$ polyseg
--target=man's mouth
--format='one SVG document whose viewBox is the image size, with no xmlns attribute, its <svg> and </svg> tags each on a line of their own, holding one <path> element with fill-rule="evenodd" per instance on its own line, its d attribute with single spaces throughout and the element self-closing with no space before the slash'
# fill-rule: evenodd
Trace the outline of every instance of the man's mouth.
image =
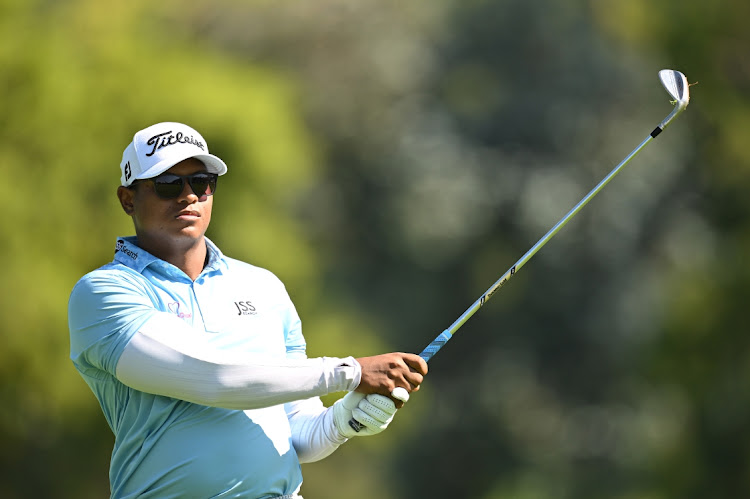
<svg viewBox="0 0 750 499">
<path fill-rule="evenodd" d="M 188 210 L 184 210 L 179 212 L 176 218 L 181 219 L 187 219 L 191 220 L 193 219 L 200 218 L 200 214 L 196 211 Z"/>
</svg>

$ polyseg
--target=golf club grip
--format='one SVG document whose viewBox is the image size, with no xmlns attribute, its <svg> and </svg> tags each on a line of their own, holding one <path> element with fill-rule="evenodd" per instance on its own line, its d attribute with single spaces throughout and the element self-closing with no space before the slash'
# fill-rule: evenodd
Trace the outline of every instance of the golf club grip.
<svg viewBox="0 0 750 499">
<path fill-rule="evenodd" d="M 447 328 L 427 346 L 419 355 L 423 359 L 427 362 L 449 341 L 452 336 L 452 334 Z M 351 428 L 359 433 L 364 426 L 360 422 L 353 418 L 351 418 L 348 423 Z M 485 296 L 481 298 L 484 300 Z M 454 322 L 453 328 L 456 324 Z M 470 311 L 467 311 L 466 315 Z"/>
<path fill-rule="evenodd" d="M 426 347 L 419 355 L 425 362 L 429 362 L 432 357 L 448 342 L 453 335 L 447 330 L 445 330 Z"/>
</svg>

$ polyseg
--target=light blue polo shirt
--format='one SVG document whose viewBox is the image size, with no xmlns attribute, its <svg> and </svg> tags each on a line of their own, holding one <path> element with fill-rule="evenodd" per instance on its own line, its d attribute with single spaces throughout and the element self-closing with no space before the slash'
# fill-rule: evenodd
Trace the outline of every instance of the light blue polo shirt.
<svg viewBox="0 0 750 499">
<path fill-rule="evenodd" d="M 243 411 L 209 407 L 130 389 L 115 378 L 115 369 L 126 343 L 153 314 L 173 314 L 207 336 L 217 349 L 230 349 L 234 352 L 261 353 L 270 358 L 305 358 L 305 344 L 298 315 L 281 281 L 268 271 L 225 256 L 206 238 L 209 258 L 207 266 L 194 282 L 179 269 L 139 248 L 133 236 L 117 239 L 114 261 L 84 276 L 73 289 L 69 303 L 69 322 L 72 360 L 76 368 L 94 393 L 115 436 L 115 442 L 110 465 L 110 482 L 112 498 L 224 498 L 232 497 L 269 498 L 293 493 L 303 482 L 299 462 L 291 441 L 291 433 L 283 405 L 262 409 Z"/>
</svg>

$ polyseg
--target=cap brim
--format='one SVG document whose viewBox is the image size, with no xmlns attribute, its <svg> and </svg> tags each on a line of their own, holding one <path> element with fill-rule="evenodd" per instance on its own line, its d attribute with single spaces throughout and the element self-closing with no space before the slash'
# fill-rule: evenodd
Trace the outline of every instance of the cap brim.
<svg viewBox="0 0 750 499">
<path fill-rule="evenodd" d="M 221 175 L 225 174 L 227 171 L 227 167 L 225 163 L 221 159 L 216 156 L 209 154 L 204 155 L 194 156 L 193 157 L 203 162 L 209 172 Z"/>
<path fill-rule="evenodd" d="M 146 179 L 155 177 L 163 173 L 178 163 L 187 159 L 194 158 L 199 160 L 205 165 L 208 172 L 222 175 L 227 172 L 227 166 L 221 159 L 214 155 L 210 154 L 204 154 L 202 155 L 192 155 L 181 158 L 173 158 L 157 163 L 147 170 L 143 172 L 134 179 Z"/>
</svg>

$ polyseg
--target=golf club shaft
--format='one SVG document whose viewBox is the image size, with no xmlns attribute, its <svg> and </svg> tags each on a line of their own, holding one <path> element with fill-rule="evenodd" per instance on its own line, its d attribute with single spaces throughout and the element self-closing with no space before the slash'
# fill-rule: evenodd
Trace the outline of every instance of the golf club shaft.
<svg viewBox="0 0 750 499">
<path fill-rule="evenodd" d="M 419 355 L 427 362 L 445 345 L 462 325 L 479 310 L 481 306 L 519 270 L 533 257 L 536 252 L 540 249 L 601 190 L 645 145 L 658 135 L 669 122 L 678 114 L 675 110 L 638 146 L 556 224 L 501 277 L 452 324 L 430 343 Z M 350 426 L 359 432 L 363 425 L 352 417 L 349 422 Z"/>
<path fill-rule="evenodd" d="M 630 161 L 634 157 L 654 138 L 685 108 L 676 106 L 673 111 L 659 124 L 643 142 L 639 145 L 594 188 L 580 201 L 498 280 L 453 323 L 428 345 L 419 355 L 428 362 L 470 317 L 474 315 L 491 297 L 499 289 L 513 276 L 563 227 Z"/>
</svg>

